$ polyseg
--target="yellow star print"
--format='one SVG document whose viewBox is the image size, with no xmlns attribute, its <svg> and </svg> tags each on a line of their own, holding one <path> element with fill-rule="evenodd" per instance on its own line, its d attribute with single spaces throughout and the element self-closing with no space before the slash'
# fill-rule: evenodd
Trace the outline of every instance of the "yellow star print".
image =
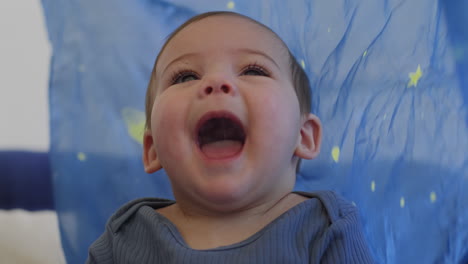
<svg viewBox="0 0 468 264">
<path fill-rule="evenodd" d="M 144 113 L 134 109 L 128 108 L 124 108 L 121 113 L 123 119 L 127 127 L 127 129 L 128 133 L 132 139 L 141 144 L 143 143 L 143 137 L 145 126 L 145 115 Z"/>
<path fill-rule="evenodd" d="M 423 73 L 419 64 L 418 63 L 418 67 L 416 71 L 417 72 L 410 72 L 409 75 L 410 80 L 409 80 L 407 88 L 414 86 L 416 87 L 420 78 L 422 77 Z"/>
<path fill-rule="evenodd" d="M 339 161 L 340 153 L 340 148 L 336 146 L 332 148 L 332 156 L 333 160 L 337 163 Z"/>
<path fill-rule="evenodd" d="M 435 192 L 431 192 L 430 195 L 430 199 L 433 204 L 436 200 L 437 198 L 437 197 Z"/>
</svg>

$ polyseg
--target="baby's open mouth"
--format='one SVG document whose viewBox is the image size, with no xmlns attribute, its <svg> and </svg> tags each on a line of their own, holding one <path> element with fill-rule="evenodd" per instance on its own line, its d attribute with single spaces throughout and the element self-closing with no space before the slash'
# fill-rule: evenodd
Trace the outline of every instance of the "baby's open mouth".
<svg viewBox="0 0 468 264">
<path fill-rule="evenodd" d="M 202 119 L 198 127 L 197 134 L 198 146 L 205 156 L 212 159 L 220 159 L 232 157 L 238 154 L 242 149 L 245 142 L 246 136 L 243 126 L 239 120 L 236 117 L 229 114 L 215 114 Z"/>
</svg>

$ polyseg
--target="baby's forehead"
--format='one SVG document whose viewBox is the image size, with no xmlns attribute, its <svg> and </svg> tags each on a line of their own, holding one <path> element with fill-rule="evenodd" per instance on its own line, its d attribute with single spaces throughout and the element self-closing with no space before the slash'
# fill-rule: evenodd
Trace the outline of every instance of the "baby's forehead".
<svg viewBox="0 0 468 264">
<path fill-rule="evenodd" d="M 279 57 L 285 56 L 289 58 L 289 50 L 286 45 L 277 34 L 267 27 L 256 21 L 246 17 L 229 14 L 222 14 L 207 17 L 197 20 L 178 29 L 168 40 L 158 56 L 158 59 L 168 57 L 167 53 L 173 56 L 186 51 L 196 49 L 196 47 L 209 48 L 211 42 L 215 42 L 219 45 L 228 46 L 235 48 L 240 48 L 252 45 L 266 53 L 270 53 Z M 216 32 L 220 33 L 217 36 Z"/>
<path fill-rule="evenodd" d="M 246 31 L 250 31 L 256 34 L 260 32 L 265 33 L 257 36 L 268 39 L 268 41 L 278 42 L 278 44 L 284 45 L 284 43 L 279 36 L 270 29 L 270 28 L 255 20 L 241 15 L 229 14 L 219 14 L 217 15 L 209 16 L 189 24 L 183 29 L 181 31 L 187 28 L 188 30 L 198 27 L 202 29 L 204 28 L 208 28 L 212 26 L 223 27 L 230 27 L 231 29 L 235 29 L 246 32 Z"/>
</svg>

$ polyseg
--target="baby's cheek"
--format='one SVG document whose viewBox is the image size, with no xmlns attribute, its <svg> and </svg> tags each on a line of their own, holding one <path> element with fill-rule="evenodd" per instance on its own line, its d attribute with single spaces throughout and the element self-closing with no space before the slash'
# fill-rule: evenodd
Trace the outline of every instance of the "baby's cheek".
<svg viewBox="0 0 468 264">
<path fill-rule="evenodd" d="M 167 98 L 161 97 L 156 100 L 154 106 L 152 110 L 152 129 L 155 133 L 157 138 L 156 140 L 160 142 L 167 142 L 172 134 L 176 131 L 180 131 L 183 120 L 182 114 L 185 112 L 181 109 L 180 104 L 172 101 Z"/>
<path fill-rule="evenodd" d="M 152 111 L 152 121 L 154 120 L 157 125 L 161 126 L 165 126 L 175 118 L 177 118 L 176 114 L 179 110 L 180 106 L 175 95 L 169 91 L 160 94 L 155 100 Z"/>
<path fill-rule="evenodd" d="M 260 111 L 266 112 L 262 116 L 270 116 L 270 120 L 274 120 L 271 125 L 275 127 L 282 125 L 288 126 L 293 124 L 298 119 L 300 115 L 299 110 L 299 106 L 297 101 L 297 97 L 293 94 L 285 92 L 275 92 L 263 97 L 259 104 L 261 108 Z"/>
<path fill-rule="evenodd" d="M 295 128 L 298 126 L 300 117 L 299 108 L 295 100 L 297 99 L 286 93 L 271 93 L 267 96 L 260 96 L 261 99 L 255 103 L 255 108 L 256 114 L 254 115 L 257 119 L 254 123 L 260 124 L 259 128 L 266 137 L 270 137 L 268 141 L 287 143 L 283 140 L 290 140 L 297 129 Z M 273 144 L 279 147 L 281 144 Z"/>
</svg>

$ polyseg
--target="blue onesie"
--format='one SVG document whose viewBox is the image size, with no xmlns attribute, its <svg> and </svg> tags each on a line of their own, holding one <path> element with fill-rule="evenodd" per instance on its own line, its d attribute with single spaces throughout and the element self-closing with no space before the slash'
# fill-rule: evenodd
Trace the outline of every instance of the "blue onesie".
<svg viewBox="0 0 468 264">
<path fill-rule="evenodd" d="M 108 221 L 105 232 L 90 246 L 87 263 L 161 263 L 165 264 L 174 263 L 199 263 L 203 264 L 218 263 L 253 263 L 257 264 L 292 263 L 374 263 L 363 234 L 356 208 L 351 204 L 341 198 L 331 191 L 298 194 L 311 198 L 290 209 L 255 234 L 243 241 L 231 245 L 205 250 L 194 250 L 187 246 L 177 229 L 168 219 L 154 210 L 171 204 L 175 201 L 153 198 L 146 198 L 133 201 L 120 208 Z"/>
</svg>

